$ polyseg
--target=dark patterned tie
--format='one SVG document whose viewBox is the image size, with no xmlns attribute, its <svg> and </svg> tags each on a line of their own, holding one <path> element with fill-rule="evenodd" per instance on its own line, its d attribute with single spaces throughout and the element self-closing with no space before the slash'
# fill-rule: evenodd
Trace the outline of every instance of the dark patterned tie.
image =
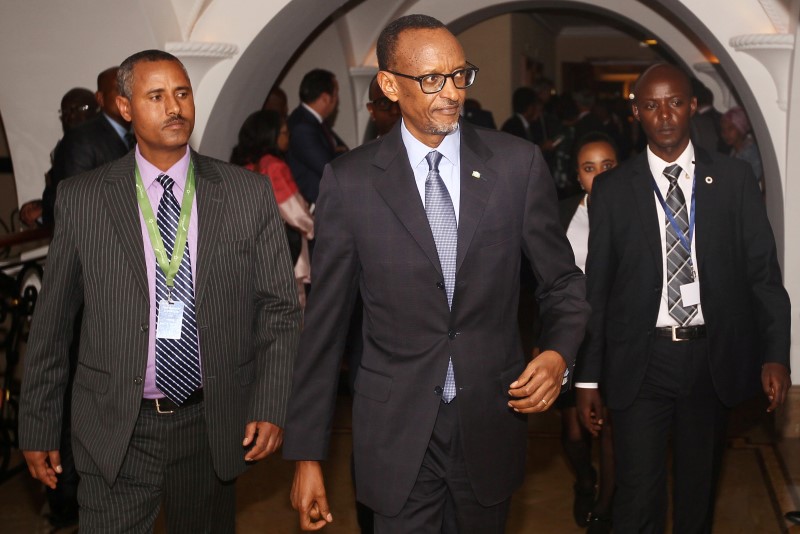
<svg viewBox="0 0 800 534">
<path fill-rule="evenodd" d="M 437 250 L 444 279 L 445 288 L 448 305 L 452 306 L 456 269 L 457 247 L 457 225 L 453 203 L 448 191 L 439 173 L 438 166 L 442 154 L 437 151 L 431 151 L 425 156 L 429 166 L 429 170 L 425 184 L 425 208 Z M 449 403 L 456 395 L 455 380 L 452 359 L 450 359 L 445 379 L 442 398 L 445 403 Z"/>
<path fill-rule="evenodd" d="M 182 404 L 193 392 L 201 387 L 202 381 L 200 366 L 194 296 L 189 247 L 187 242 L 178 272 L 175 277 L 171 295 L 173 301 L 178 301 L 184 303 L 184 312 L 180 339 L 170 339 L 156 338 L 155 356 L 156 378 L 156 386 L 167 397 L 178 405 Z M 174 180 L 165 174 L 160 174 L 156 180 L 164 187 L 164 192 L 158 208 L 157 223 L 167 257 L 171 259 L 175 242 L 181 208 L 172 191 Z M 157 315 L 163 302 L 168 299 L 165 273 L 156 264 L 156 289 Z"/>
<path fill-rule="evenodd" d="M 678 232 L 666 217 L 666 254 L 669 314 L 682 326 L 686 326 L 697 313 L 697 305 L 683 306 L 681 296 L 680 286 L 694 281 L 692 269 L 690 264 L 691 258 L 690 254 L 681 243 Z M 689 240 L 689 224 L 688 213 L 684 195 L 678 184 L 678 178 L 684 170 L 679 165 L 673 164 L 664 169 L 663 173 L 670 183 L 666 197 L 667 207 L 671 210 L 674 219 L 687 241 Z"/>
</svg>

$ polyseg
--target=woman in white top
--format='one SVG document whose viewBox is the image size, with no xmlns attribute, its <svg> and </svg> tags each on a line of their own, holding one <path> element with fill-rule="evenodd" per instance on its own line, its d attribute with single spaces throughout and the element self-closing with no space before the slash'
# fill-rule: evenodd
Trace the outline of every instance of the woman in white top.
<svg viewBox="0 0 800 534">
<path fill-rule="evenodd" d="M 605 421 L 600 438 L 600 476 L 596 491 L 597 475 L 591 460 L 591 436 L 581 426 L 575 406 L 575 394 L 573 389 L 560 397 L 557 405 L 562 410 L 562 445 L 570 463 L 576 474 L 574 512 L 575 519 L 579 526 L 588 526 L 588 534 L 598 534 L 611 532 L 610 512 L 614 486 L 613 469 L 613 454 L 610 424 L 607 411 L 602 416 Z M 578 180 L 583 190 L 581 194 L 563 200 L 560 204 L 561 221 L 564 226 L 575 256 L 576 265 L 585 271 L 589 232 L 589 203 L 592 184 L 596 175 L 617 166 L 617 153 L 612 140 L 607 135 L 598 132 L 586 134 L 575 146 L 575 158 Z M 576 363 L 580 366 L 580 351 Z"/>
</svg>

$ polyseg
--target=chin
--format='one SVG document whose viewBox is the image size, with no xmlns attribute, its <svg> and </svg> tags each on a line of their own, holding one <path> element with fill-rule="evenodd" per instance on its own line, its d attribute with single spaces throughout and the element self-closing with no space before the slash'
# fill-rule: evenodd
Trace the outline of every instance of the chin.
<svg viewBox="0 0 800 534">
<path fill-rule="evenodd" d="M 458 127 L 458 120 L 450 124 L 432 124 L 428 132 L 428 133 L 436 135 L 447 135 L 454 132 Z"/>
</svg>

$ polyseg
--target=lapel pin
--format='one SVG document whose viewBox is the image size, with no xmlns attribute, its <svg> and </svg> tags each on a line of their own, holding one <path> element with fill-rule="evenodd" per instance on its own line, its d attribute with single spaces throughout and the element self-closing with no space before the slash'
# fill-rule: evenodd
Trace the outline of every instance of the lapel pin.
<svg viewBox="0 0 800 534">
<path fill-rule="evenodd" d="M 472 171 L 472 177 L 477 178 L 475 179 L 480 179 L 481 177 L 481 176 L 480 172 L 476 171 Z"/>
<path fill-rule="evenodd" d="M 713 178 L 711 176 L 707 176 L 705 179 L 705 182 L 708 184 L 712 184 L 713 182 Z"/>
</svg>

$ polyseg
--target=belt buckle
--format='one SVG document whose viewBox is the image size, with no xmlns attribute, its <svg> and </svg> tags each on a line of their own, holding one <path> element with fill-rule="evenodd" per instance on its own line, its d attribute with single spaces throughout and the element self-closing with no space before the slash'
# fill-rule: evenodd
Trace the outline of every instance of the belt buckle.
<svg viewBox="0 0 800 534">
<path fill-rule="evenodd" d="M 162 410 L 159 403 L 160 399 L 156 398 L 155 401 L 156 410 L 158 414 L 170 414 L 174 413 L 174 410 Z"/>
<path fill-rule="evenodd" d="M 677 335 L 677 329 L 682 327 L 678 326 L 671 326 L 672 337 L 671 338 L 673 342 L 679 342 L 686 341 L 689 339 L 683 338 L 678 338 Z"/>
</svg>

